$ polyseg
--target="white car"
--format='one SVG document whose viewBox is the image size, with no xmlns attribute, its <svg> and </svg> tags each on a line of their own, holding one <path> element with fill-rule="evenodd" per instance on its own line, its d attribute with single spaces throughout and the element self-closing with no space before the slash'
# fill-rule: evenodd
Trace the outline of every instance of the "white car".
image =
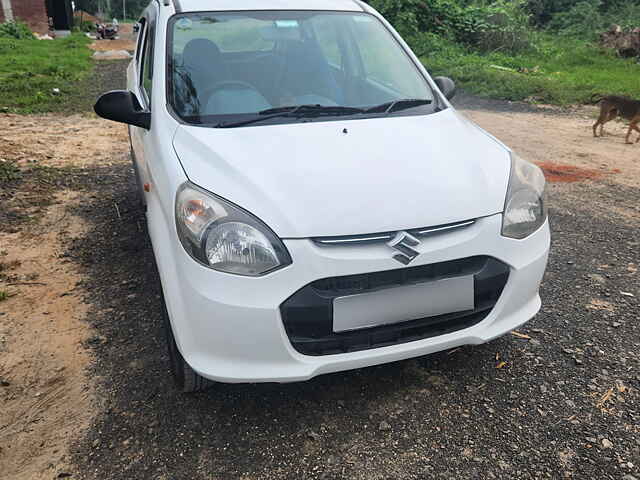
<svg viewBox="0 0 640 480">
<path fill-rule="evenodd" d="M 128 69 L 127 91 L 106 92 L 94 107 L 101 117 L 129 124 L 134 166 L 146 208 L 149 231 L 163 289 L 170 356 L 178 386 L 185 391 L 201 390 L 211 382 L 286 382 L 306 380 L 314 376 L 420 356 L 466 344 L 481 344 L 512 330 L 532 318 L 540 309 L 539 285 L 546 266 L 550 242 L 542 172 L 455 111 L 449 102 L 456 88 L 450 78 L 432 78 L 399 35 L 373 8 L 356 0 L 153 0 L 143 14 L 136 54 Z"/>
</svg>

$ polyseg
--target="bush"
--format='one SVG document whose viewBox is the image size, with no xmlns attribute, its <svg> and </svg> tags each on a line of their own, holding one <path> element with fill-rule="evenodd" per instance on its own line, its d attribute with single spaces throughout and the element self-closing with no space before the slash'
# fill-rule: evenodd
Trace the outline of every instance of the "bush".
<svg viewBox="0 0 640 480">
<path fill-rule="evenodd" d="M 603 15 L 604 25 L 604 29 L 608 28 L 613 24 L 618 24 L 625 30 L 640 27 L 640 4 L 636 2 L 628 2 L 616 6 L 612 8 L 607 9 Z"/>
<path fill-rule="evenodd" d="M 477 49 L 481 51 L 492 51 L 496 49 L 515 52 L 530 48 L 529 15 L 525 9 L 525 0 L 498 0 L 488 4 L 472 3 L 466 4 L 457 0 L 372 0 L 369 2 L 389 20 L 402 36 L 415 40 L 425 33 L 433 33 Z"/>
<path fill-rule="evenodd" d="M 76 17 L 74 23 L 74 27 L 76 27 L 79 31 L 84 32 L 90 32 L 94 30 L 95 29 L 95 25 L 93 22 L 88 20 L 82 20 L 81 22 L 79 17 Z"/>
<path fill-rule="evenodd" d="M 2 160 L 0 160 L 0 185 L 15 181 L 20 178 L 21 173 L 19 169 L 13 162 Z"/>
<path fill-rule="evenodd" d="M 567 11 L 556 14 L 549 23 L 549 28 L 558 33 L 586 37 L 593 37 L 602 30 L 604 22 L 603 17 L 600 12 L 600 8 L 602 4 L 602 0 L 583 0 L 576 4 Z"/>
<path fill-rule="evenodd" d="M 28 39 L 32 39 L 35 38 L 33 34 L 26 24 L 21 22 L 6 22 L 1 24 L 0 25 L 0 38 Z"/>
<path fill-rule="evenodd" d="M 434 33 L 427 32 L 413 37 L 408 37 L 408 40 L 417 56 L 426 60 L 435 56 L 445 58 L 453 59 L 467 55 L 468 51 L 461 45 Z"/>
<path fill-rule="evenodd" d="M 499 50 L 505 52 L 520 52 L 531 48 L 530 15 L 526 12 L 524 0 L 500 0 L 482 9 L 477 15 L 482 19 L 472 37 L 473 43 L 480 51 L 489 52 Z"/>
<path fill-rule="evenodd" d="M 609 28 L 611 24 L 619 24 L 625 29 L 640 27 L 640 2 L 625 0 L 369 0 L 370 4 L 385 16 L 403 36 L 415 35 L 419 32 L 432 32 L 471 46 L 475 46 L 484 51 L 490 51 L 504 43 L 506 50 L 520 51 L 530 43 L 530 26 L 544 27 L 549 26 L 553 31 L 569 35 L 592 38 L 598 33 Z"/>
<path fill-rule="evenodd" d="M 607 4 L 600 0 L 581 0 L 565 11 L 556 13 L 548 24 L 548 28 L 556 33 L 593 40 L 601 33 L 607 30 L 614 24 L 619 25 L 625 30 L 640 27 L 640 4 L 636 3 Z"/>
<path fill-rule="evenodd" d="M 500 99 L 558 104 L 589 103 L 593 93 L 613 92 L 633 97 L 640 97 L 640 85 L 637 80 L 640 74 L 640 66 L 633 59 L 621 60 L 612 52 L 601 49 L 580 39 L 543 33 L 534 33 L 534 48 L 521 53 L 513 54 L 500 51 L 483 54 L 433 34 L 428 34 L 421 37 L 416 50 L 426 68 L 433 75 L 443 75 L 451 77 L 462 89 L 478 95 Z"/>
<path fill-rule="evenodd" d="M 531 14 L 534 25 L 539 26 L 546 26 L 551 20 L 555 14 L 571 9 L 576 4 L 582 0 L 527 0 L 527 11 Z"/>
</svg>

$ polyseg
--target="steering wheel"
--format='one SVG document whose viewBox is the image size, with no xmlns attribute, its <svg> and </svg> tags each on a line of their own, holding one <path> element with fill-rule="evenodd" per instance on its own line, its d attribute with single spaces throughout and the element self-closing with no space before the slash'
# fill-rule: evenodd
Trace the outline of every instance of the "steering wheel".
<svg viewBox="0 0 640 480">
<path fill-rule="evenodd" d="M 246 82 L 237 80 L 227 80 L 218 82 L 210 87 L 204 89 L 201 95 L 199 95 L 202 99 L 206 99 L 206 102 L 203 102 L 203 106 L 204 105 L 208 104 L 211 96 L 218 91 L 230 87 L 241 87 L 245 89 L 249 89 L 255 91 L 259 93 L 258 89 L 252 85 Z"/>
</svg>

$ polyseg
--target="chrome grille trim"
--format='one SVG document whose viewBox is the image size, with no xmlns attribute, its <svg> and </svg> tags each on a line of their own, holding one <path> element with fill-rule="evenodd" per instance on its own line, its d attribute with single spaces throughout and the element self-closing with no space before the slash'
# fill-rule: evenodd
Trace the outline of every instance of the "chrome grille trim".
<svg viewBox="0 0 640 480">
<path fill-rule="evenodd" d="M 346 236 L 324 237 L 315 237 L 311 239 L 316 243 L 322 245 L 356 245 L 377 243 L 381 243 L 389 241 L 394 238 L 397 232 L 383 232 L 381 233 Z M 431 227 L 406 230 L 407 233 L 417 237 L 425 237 L 429 235 L 457 229 L 467 227 L 474 224 L 476 220 L 467 220 L 459 222 Z"/>
<path fill-rule="evenodd" d="M 447 230 L 455 229 L 465 227 L 474 224 L 476 220 L 469 220 L 467 221 L 434 227 L 424 229 L 416 230 L 409 230 L 410 233 L 416 236 L 424 236 L 429 234 Z"/>
<path fill-rule="evenodd" d="M 386 233 L 372 236 L 366 236 L 338 237 L 321 237 L 313 238 L 312 240 L 317 243 L 330 245 L 341 244 L 351 244 L 356 243 L 360 244 L 365 243 L 379 243 L 388 241 L 394 237 L 395 233 Z"/>
</svg>

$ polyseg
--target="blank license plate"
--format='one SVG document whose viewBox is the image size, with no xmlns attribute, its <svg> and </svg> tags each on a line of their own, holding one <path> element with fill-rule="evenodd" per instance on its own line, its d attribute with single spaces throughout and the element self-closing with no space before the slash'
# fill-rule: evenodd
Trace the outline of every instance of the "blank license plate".
<svg viewBox="0 0 640 480">
<path fill-rule="evenodd" d="M 378 291 L 335 298 L 333 302 L 333 332 L 339 332 L 407 321 L 461 311 L 474 309 L 474 281 L 473 276 L 463 276 L 414 285 L 401 286 Z"/>
</svg>

